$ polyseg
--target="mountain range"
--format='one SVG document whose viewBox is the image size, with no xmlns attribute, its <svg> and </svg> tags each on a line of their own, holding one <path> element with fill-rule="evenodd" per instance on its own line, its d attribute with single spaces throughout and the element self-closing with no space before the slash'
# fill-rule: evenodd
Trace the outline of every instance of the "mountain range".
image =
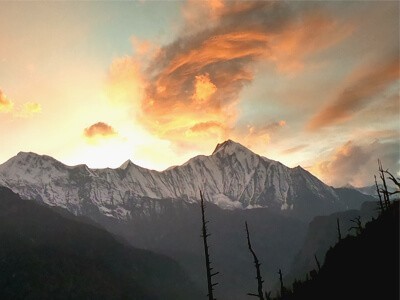
<svg viewBox="0 0 400 300">
<path fill-rule="evenodd" d="M 341 197 L 337 189 L 328 186 L 299 166 L 291 169 L 280 163 L 258 155 L 238 143 L 229 140 L 218 145 L 210 156 L 196 156 L 180 166 L 176 166 L 160 172 L 139 167 L 128 160 L 117 169 L 90 169 L 85 165 L 67 166 L 49 156 L 36 154 L 29 152 L 21 152 L 0 166 L 0 184 L 8 187 L 27 199 L 34 199 L 52 206 L 62 207 L 77 215 L 84 214 L 94 209 L 106 216 L 123 220 L 133 218 L 136 213 L 147 214 L 161 210 L 158 200 L 171 199 L 192 203 L 199 201 L 199 192 L 203 191 L 209 201 L 224 209 L 243 209 L 266 208 L 307 219 L 319 214 L 327 214 L 336 211 L 359 207 L 360 203 Z"/>
<path fill-rule="evenodd" d="M 22 152 L 0 166 L 0 184 L 9 188 L 25 199 L 34 200 L 40 203 L 65 209 L 74 214 L 88 217 L 110 232 L 124 239 L 133 246 L 171 257 L 181 265 L 195 284 L 202 290 L 206 287 L 202 246 L 200 236 L 201 219 L 199 202 L 200 190 L 205 194 L 207 219 L 209 219 L 210 241 L 210 253 L 216 270 L 223 274 L 217 279 L 220 284 L 216 291 L 216 297 L 237 300 L 247 299 L 246 293 L 255 289 L 252 259 L 247 247 L 243 222 L 248 221 L 252 236 L 253 245 L 263 265 L 262 269 L 267 289 L 271 289 L 277 280 L 277 269 L 289 272 L 293 259 L 302 247 L 307 233 L 308 223 L 316 216 L 352 209 L 359 209 L 362 203 L 375 199 L 352 189 L 330 187 L 301 167 L 289 168 L 279 162 L 258 155 L 238 143 L 229 140 L 218 145 L 210 156 L 196 156 L 180 166 L 175 166 L 161 172 L 142 168 L 128 161 L 115 169 L 90 169 L 86 165 L 68 166 L 49 156 Z"/>
</svg>

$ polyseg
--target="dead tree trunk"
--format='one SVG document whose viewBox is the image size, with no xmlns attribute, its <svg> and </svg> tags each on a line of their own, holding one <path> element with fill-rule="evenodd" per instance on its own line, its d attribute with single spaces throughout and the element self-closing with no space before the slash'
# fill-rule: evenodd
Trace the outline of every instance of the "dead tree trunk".
<svg viewBox="0 0 400 300">
<path fill-rule="evenodd" d="M 209 300 L 216 300 L 213 295 L 214 287 L 214 286 L 218 284 L 219 283 L 213 283 L 212 281 L 212 277 L 218 274 L 219 272 L 212 273 L 213 267 L 212 269 L 211 264 L 209 252 L 209 248 L 207 238 L 211 235 L 207 232 L 207 228 L 206 224 L 208 223 L 205 218 L 205 206 L 203 196 L 201 192 L 200 193 L 201 202 L 202 224 L 202 235 L 204 247 L 205 259 L 206 269 L 207 279 L 208 291 L 208 295 L 207 295 Z"/>
<path fill-rule="evenodd" d="M 382 181 L 383 185 L 383 189 L 380 190 L 383 192 L 384 198 L 384 203 L 387 210 L 390 206 L 390 204 L 389 193 L 387 187 L 385 175 L 385 171 L 384 171 L 380 160 L 378 160 L 379 171 L 380 173 L 380 177 Z"/>
<path fill-rule="evenodd" d="M 317 254 L 314 254 L 314 258 L 316 262 L 318 268 L 318 272 L 320 272 L 321 266 L 319 261 L 316 255 Z"/>
<path fill-rule="evenodd" d="M 258 287 L 258 294 L 250 293 L 249 293 L 246 295 L 258 297 L 260 300 L 264 300 L 263 286 L 263 282 L 264 282 L 261 275 L 260 266 L 261 265 L 253 249 L 252 248 L 248 226 L 247 222 L 245 222 L 245 226 L 246 230 L 248 247 L 252 255 L 254 260 L 254 264 L 256 269 L 256 276 Z"/>
<path fill-rule="evenodd" d="M 336 221 L 337 225 L 338 238 L 338 242 L 339 241 L 342 239 L 340 227 L 339 219 L 338 217 Z"/>
<path fill-rule="evenodd" d="M 377 181 L 376 176 L 375 174 L 374 176 L 375 180 L 375 184 L 379 199 L 379 203 L 381 211 L 382 213 L 384 210 L 384 206 L 381 195 Z"/>
<path fill-rule="evenodd" d="M 284 297 L 285 295 L 285 288 L 283 282 L 283 277 L 281 269 L 279 269 L 278 274 L 279 274 L 280 286 L 280 291 L 281 295 L 279 296 Z"/>
</svg>

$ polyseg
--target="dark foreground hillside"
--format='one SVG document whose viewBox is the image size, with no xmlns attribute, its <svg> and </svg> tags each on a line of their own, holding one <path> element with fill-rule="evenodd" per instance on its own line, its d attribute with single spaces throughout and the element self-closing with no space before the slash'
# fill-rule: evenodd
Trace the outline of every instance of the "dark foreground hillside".
<svg viewBox="0 0 400 300">
<path fill-rule="evenodd" d="M 285 296 L 279 299 L 361 299 L 382 299 L 395 300 L 399 299 L 399 201 L 392 203 L 391 207 L 376 219 L 368 223 L 358 236 L 349 236 L 343 239 L 327 252 L 324 264 L 318 274 L 314 273 L 314 278 L 304 282 L 295 284 L 293 293 L 287 291 Z"/>
<path fill-rule="evenodd" d="M 141 300 L 176 299 L 200 299 L 197 289 L 190 283 L 178 264 L 169 258 L 146 251 L 136 249 L 115 240 L 115 238 L 104 230 L 79 222 L 72 216 L 67 218 L 49 208 L 38 204 L 33 201 L 25 201 L 8 189 L 0 187 L 0 299 L 136 299 Z"/>
<path fill-rule="evenodd" d="M 353 227 L 355 226 L 354 221 L 359 219 L 363 225 L 375 218 L 379 215 L 378 206 L 378 202 L 364 202 L 359 210 L 350 210 L 339 212 L 326 216 L 320 216 L 316 217 L 310 222 L 304 243 L 300 251 L 296 256 L 291 266 L 290 272 L 284 276 L 284 283 L 288 285 L 292 284 L 296 278 L 303 280 L 306 278 L 306 274 L 317 267 L 315 256 L 321 265 L 324 263 L 326 253 L 330 248 L 336 244 L 338 240 L 337 225 L 337 220 L 339 221 L 339 225 L 344 236 L 348 234 L 355 235 L 356 231 Z M 279 283 L 275 286 L 279 288 Z"/>
</svg>

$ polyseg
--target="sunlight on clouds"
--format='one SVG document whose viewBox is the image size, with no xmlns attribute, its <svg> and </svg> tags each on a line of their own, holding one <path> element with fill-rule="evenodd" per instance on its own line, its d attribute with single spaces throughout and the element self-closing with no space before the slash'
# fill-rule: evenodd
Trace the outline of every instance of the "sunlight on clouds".
<svg viewBox="0 0 400 300">
<path fill-rule="evenodd" d="M 210 26 L 213 22 L 217 21 L 221 14 L 224 10 L 226 6 L 224 0 L 211 0 L 205 1 L 191 0 L 187 0 L 183 5 L 181 10 L 183 17 L 185 21 L 190 27 L 192 31 L 197 31 L 204 30 L 204 28 Z M 204 20 L 209 20 L 205 24 Z"/>
<path fill-rule="evenodd" d="M 107 166 L 115 168 L 120 166 L 124 161 L 127 157 L 131 157 L 132 151 L 123 141 L 116 139 L 110 139 L 94 144 L 78 144 L 71 150 L 63 154 L 65 158 L 64 161 L 69 165 L 75 165 L 80 164 L 83 162 L 92 168 L 103 168 Z"/>
<path fill-rule="evenodd" d="M 207 74 L 195 76 L 195 91 L 192 97 L 196 102 L 202 103 L 207 102 L 211 95 L 212 95 L 216 92 L 217 88 L 211 81 L 208 73 L 205 73 Z"/>
<path fill-rule="evenodd" d="M 114 129 L 114 128 L 107 124 L 103 122 L 98 122 L 86 128 L 85 128 L 83 133 L 89 143 L 97 144 L 102 140 L 116 137 L 118 134 Z"/>
<path fill-rule="evenodd" d="M 73 146 L 66 149 L 61 149 L 58 154 L 64 158 L 62 161 L 69 165 L 74 165 L 84 163 L 93 168 L 101 168 L 108 167 L 117 168 L 129 158 L 136 164 L 142 167 L 158 170 L 162 170 L 176 164 L 181 164 L 193 155 L 198 154 L 189 151 L 178 155 L 169 141 L 162 140 L 152 136 L 138 126 L 128 122 L 120 120 L 113 130 L 118 131 L 118 135 L 110 138 L 95 137 L 96 142 L 88 142 L 87 138 L 83 136 L 80 139 L 72 141 Z"/>
<path fill-rule="evenodd" d="M 334 186 L 343 186 L 349 183 L 355 186 L 362 186 L 367 182 L 371 182 L 374 174 L 377 169 L 377 158 L 381 159 L 384 166 L 394 172 L 398 172 L 400 168 L 400 163 L 398 153 L 400 145 L 398 141 L 394 142 L 382 142 L 376 139 L 373 143 L 357 142 L 351 140 L 331 151 L 322 157 L 316 158 L 315 162 L 310 171 L 325 182 Z"/>
<path fill-rule="evenodd" d="M 307 125 L 307 129 L 311 131 L 320 129 L 327 126 L 343 123 L 350 120 L 365 107 L 371 102 L 377 101 L 382 102 L 382 97 L 376 97 L 385 91 L 393 84 L 397 84 L 400 77 L 400 70 L 399 68 L 400 62 L 398 54 L 393 57 L 389 57 L 374 64 L 370 64 L 355 70 L 344 82 L 342 89 L 330 103 L 318 111 L 312 118 Z"/>
<path fill-rule="evenodd" d="M 189 1 L 182 6 L 184 18 L 181 35 L 169 44 L 157 46 L 150 42 L 133 37 L 132 42 L 135 54 L 114 61 L 109 73 L 115 94 L 110 97 L 130 99 L 133 122 L 140 124 L 156 137 L 168 140 L 178 147 L 183 147 L 205 151 L 223 139 L 231 137 L 250 145 L 260 143 L 252 140 L 261 139 L 263 144 L 271 142 L 271 128 L 261 128 L 266 125 L 253 124 L 248 132 L 237 123 L 241 113 L 237 104 L 247 99 L 241 99 L 241 92 L 245 86 L 252 83 L 259 67 L 273 63 L 277 71 L 286 74 L 297 74 L 307 67 L 306 61 L 308 57 L 341 42 L 352 32 L 353 26 L 336 22 L 332 16 L 312 7 L 301 9 L 296 12 L 285 4 L 262 2 Z M 203 28 L 193 25 L 193 21 L 206 18 L 211 21 Z M 277 127 L 284 127 L 285 123 L 279 123 Z"/>
<path fill-rule="evenodd" d="M 23 13 L 5 8 L 0 11 L 4 25 L 0 30 L 0 57 L 0 84 L 7 92 L 8 98 L 0 91 L 0 136 L 9 142 L 0 155 L 3 161 L 21 150 L 49 154 L 70 164 L 86 163 L 92 167 L 119 166 L 128 158 L 138 165 L 159 170 L 174 164 L 181 164 L 194 155 L 211 153 L 217 143 L 227 139 L 232 139 L 267 157 L 290 165 L 319 166 L 318 170 L 324 179 L 330 172 L 345 173 L 334 164 L 345 166 L 346 159 L 358 166 L 356 153 L 373 157 L 381 153 L 373 148 L 383 150 L 399 137 L 392 132 L 399 132 L 398 45 L 398 3 L 353 2 L 346 5 L 336 2 L 188 0 L 184 2 L 164 3 L 145 2 L 136 10 L 129 10 L 130 2 L 107 6 L 97 2 L 84 4 L 77 15 L 75 5 L 63 4 L 48 5 L 24 4 L 35 9 L 35 13 Z M 327 181 L 340 183 L 340 175 Z M 349 139 L 353 144 L 347 148 L 343 146 Z M 94 126 L 101 121 L 108 127 Z M 362 175 L 363 180 L 368 183 L 368 175 Z M 367 146 L 375 140 L 379 140 L 378 144 Z M 84 135 L 85 127 L 89 136 Z"/>
<path fill-rule="evenodd" d="M 0 90 L 0 113 L 7 113 L 13 110 L 13 106 L 14 106 L 13 102 L 7 98 L 7 96 L 3 93 L 1 89 Z"/>
<path fill-rule="evenodd" d="M 138 37 L 134 36 L 132 37 L 131 38 L 132 46 L 134 50 L 136 56 L 141 58 L 140 59 L 141 61 L 146 60 L 154 59 L 154 58 L 159 52 L 161 50 L 159 45 L 156 43 L 152 41 L 143 39 L 139 39 Z"/>
<path fill-rule="evenodd" d="M 11 113 L 12 118 L 13 117 L 22 118 L 27 118 L 32 116 L 41 112 L 42 108 L 40 104 L 35 102 L 28 102 L 24 103 L 21 105 L 15 106 L 13 101 L 12 101 L 3 93 L 1 89 L 0 90 L 0 113 Z"/>
<path fill-rule="evenodd" d="M 136 109 L 138 109 L 140 105 L 140 100 L 142 99 L 144 90 L 145 83 L 141 75 L 140 64 L 135 58 L 126 56 L 114 60 L 108 71 L 105 90 L 109 100 L 115 104 L 120 105 L 129 105 Z"/>
<path fill-rule="evenodd" d="M 225 127 L 219 122 L 213 121 L 209 121 L 207 122 L 203 122 L 197 123 L 189 129 L 191 130 L 189 131 L 195 132 L 199 132 L 206 131 L 212 128 L 222 129 Z"/>
<path fill-rule="evenodd" d="M 311 11 L 304 15 L 300 22 L 289 23 L 287 27 L 277 34 L 272 34 L 269 41 L 270 53 L 270 60 L 275 63 L 278 72 L 289 75 L 296 75 L 307 66 L 306 61 L 307 58 L 339 43 L 351 35 L 354 31 L 354 25 L 350 23 L 342 24 L 336 21 L 330 16 L 318 11 Z"/>
<path fill-rule="evenodd" d="M 38 103 L 32 102 L 28 102 L 23 104 L 21 109 L 19 113 L 21 115 L 19 116 L 28 117 L 41 112 L 42 108 L 40 104 Z"/>
</svg>

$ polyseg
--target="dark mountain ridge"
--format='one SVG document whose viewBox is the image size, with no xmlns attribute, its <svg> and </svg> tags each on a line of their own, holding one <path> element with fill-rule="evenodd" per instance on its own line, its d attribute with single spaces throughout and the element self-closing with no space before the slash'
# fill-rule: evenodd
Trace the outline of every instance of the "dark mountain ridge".
<svg viewBox="0 0 400 300">
<path fill-rule="evenodd" d="M 319 271 L 314 271 L 314 276 L 303 282 L 296 282 L 293 287 L 293 292 L 289 291 L 284 292 L 282 296 L 275 298 L 279 300 L 286 300 L 309 299 L 313 300 L 322 299 L 332 300 L 337 299 L 358 299 L 371 300 L 376 299 L 395 300 L 399 299 L 399 201 L 394 201 L 391 206 L 376 218 L 367 223 L 363 229 L 355 236 L 348 236 L 342 239 L 333 247 L 328 250 L 324 263 Z"/>
<path fill-rule="evenodd" d="M 140 300 L 151 299 L 201 299 L 200 294 L 176 262 L 166 257 L 148 251 L 136 249 L 117 240 L 107 232 L 90 224 L 79 222 L 79 218 L 73 216 L 65 217 L 68 212 L 58 213 L 50 208 L 31 201 L 23 200 L 7 188 L 0 187 L 0 299 L 136 299 Z"/>
<path fill-rule="evenodd" d="M 295 280 L 305 279 L 305 277 L 309 272 L 317 267 L 315 256 L 316 256 L 320 263 L 323 265 L 326 253 L 329 249 L 337 243 L 338 239 L 337 224 L 337 220 L 339 221 L 339 225 L 343 236 L 350 235 L 357 233 L 349 228 L 355 227 L 354 220 L 359 217 L 362 224 L 365 224 L 378 216 L 379 212 L 378 208 L 379 206 L 378 202 L 364 202 L 360 210 L 350 210 L 342 212 L 338 212 L 327 216 L 318 216 L 313 219 L 308 226 L 307 232 L 304 243 L 299 252 L 295 257 L 291 265 L 289 272 L 285 277 L 285 282 L 290 285 Z"/>
</svg>

